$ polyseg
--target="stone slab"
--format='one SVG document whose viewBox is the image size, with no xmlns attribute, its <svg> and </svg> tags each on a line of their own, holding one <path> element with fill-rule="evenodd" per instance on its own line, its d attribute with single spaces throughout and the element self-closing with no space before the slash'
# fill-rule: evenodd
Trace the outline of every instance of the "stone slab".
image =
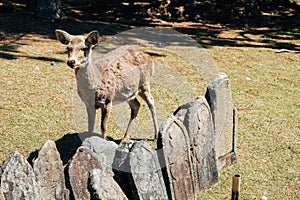
<svg viewBox="0 0 300 200">
<path fill-rule="evenodd" d="M 137 193 L 140 199 L 148 200 L 149 199 L 159 199 L 163 200 L 168 199 L 167 193 L 164 182 L 159 161 L 157 156 L 157 152 L 151 149 L 150 145 L 144 141 L 137 141 L 133 146 L 130 151 L 129 156 L 129 162 L 131 170 L 132 178 L 134 182 Z"/>
<path fill-rule="evenodd" d="M 221 170 L 225 166 L 229 164 L 225 162 L 221 162 L 225 159 L 220 159 L 231 155 L 235 155 L 230 159 L 228 158 L 227 160 L 231 160 L 234 162 L 236 157 L 237 135 L 237 112 L 233 105 L 231 89 L 230 85 L 230 81 L 225 73 L 220 73 L 216 79 L 212 82 L 209 85 L 205 96 L 210 106 L 214 123 L 216 144 L 215 145 L 216 153 L 218 160 L 218 169 Z"/>
<path fill-rule="evenodd" d="M 94 136 L 89 138 L 88 138 L 83 141 L 82 146 L 84 146 L 88 148 L 93 152 L 94 152 L 96 156 L 101 163 L 105 171 L 113 176 L 112 164 L 114 159 L 116 148 L 117 150 L 118 146 L 115 142 L 111 141 L 108 141 L 96 136 Z"/>
<path fill-rule="evenodd" d="M 82 146 L 83 147 L 79 147 L 75 154 L 70 162 L 67 167 L 68 171 L 68 178 L 70 186 L 72 189 L 72 195 L 75 200 L 91 199 L 90 198 L 90 194 L 88 190 L 88 182 L 89 172 L 93 169 L 102 169 L 102 166 L 100 162 L 96 157 L 96 156 L 92 151 L 87 148 Z"/>
<path fill-rule="evenodd" d="M 0 183 L 2 191 L 4 195 L 7 200 L 41 200 L 40 193 L 40 188 L 32 168 L 25 158 L 18 152 L 14 152 L 5 160 L 0 172 Z"/>
<path fill-rule="evenodd" d="M 44 200 L 69 200 L 69 191 L 65 185 L 65 179 L 63 166 L 61 158 L 59 153 L 57 150 L 55 142 L 48 140 L 42 147 L 38 152 L 38 156 L 36 160 L 34 160 L 33 166 L 34 172 L 37 178 L 38 183 L 39 183 L 41 188 L 40 193 L 43 199 Z"/>
</svg>

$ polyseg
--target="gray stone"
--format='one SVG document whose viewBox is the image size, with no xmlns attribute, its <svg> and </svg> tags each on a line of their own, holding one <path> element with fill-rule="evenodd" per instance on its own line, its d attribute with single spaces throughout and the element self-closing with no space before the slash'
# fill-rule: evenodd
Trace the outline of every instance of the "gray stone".
<svg viewBox="0 0 300 200">
<path fill-rule="evenodd" d="M 196 199 L 198 192 L 216 183 L 218 179 L 218 174 L 216 162 L 216 156 L 214 146 L 214 129 L 209 106 L 204 97 L 199 97 L 194 101 L 181 106 L 164 123 L 161 128 L 159 133 L 158 146 L 159 156 L 163 172 L 168 194 L 170 199 Z"/>
<path fill-rule="evenodd" d="M 214 125 L 215 129 L 215 138 L 216 142 L 215 146 L 218 163 L 218 168 L 219 170 L 225 166 L 233 163 L 236 159 L 237 132 L 238 119 L 236 110 L 233 105 L 232 99 L 232 95 L 231 91 L 230 82 L 226 74 L 220 73 L 218 77 L 211 83 L 209 85 L 205 96 L 210 106 L 213 118 Z"/>
<path fill-rule="evenodd" d="M 116 182 L 112 177 L 111 175 L 102 170 L 98 169 L 94 169 L 90 171 L 89 176 L 89 189 L 91 197 L 91 200 L 127 200 L 127 198 L 119 186 Z"/>
<path fill-rule="evenodd" d="M 139 198 L 140 199 L 148 200 L 153 199 L 153 200 L 158 199 L 168 199 L 167 193 L 164 182 L 158 158 L 156 152 L 152 150 L 149 144 L 144 141 L 139 141 L 134 144 L 129 154 L 129 162 L 131 170 L 132 176 Z"/>
<path fill-rule="evenodd" d="M 48 140 L 39 151 L 37 159 L 34 162 L 34 167 L 33 167 L 37 180 L 41 187 L 40 193 L 43 200 L 65 200 L 69 199 L 69 190 L 66 189 L 65 182 L 65 177 L 64 175 L 62 161 L 56 147 L 55 142 Z"/>
<path fill-rule="evenodd" d="M 84 146 L 88 148 L 93 152 L 94 152 L 97 158 L 98 158 L 102 165 L 105 171 L 110 174 L 113 175 L 112 167 L 113 159 L 114 161 L 115 152 L 118 147 L 118 146 L 115 142 L 111 141 L 108 141 L 96 136 L 95 136 L 88 138 L 83 141 L 82 146 Z"/>
<path fill-rule="evenodd" d="M 4 195 L 7 200 L 41 200 L 40 193 L 40 188 L 36 180 L 36 178 L 32 168 L 25 158 L 18 152 L 14 152 L 5 160 L 0 172 L 1 178 L 0 176 L 1 181 L 0 184 Z"/>
<path fill-rule="evenodd" d="M 83 147 L 79 147 L 72 159 L 68 165 L 68 177 L 70 186 L 72 189 L 72 194 L 74 199 L 77 200 L 90 199 L 90 194 L 88 190 L 88 180 L 89 172 L 93 169 L 102 169 L 102 166 L 100 162 L 96 157 L 96 156 L 92 151 L 87 148 L 82 146 Z"/>
</svg>

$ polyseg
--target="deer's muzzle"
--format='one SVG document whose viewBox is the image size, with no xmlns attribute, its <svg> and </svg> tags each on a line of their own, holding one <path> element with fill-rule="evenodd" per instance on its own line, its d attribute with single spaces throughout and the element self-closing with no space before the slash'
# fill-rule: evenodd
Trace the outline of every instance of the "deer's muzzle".
<svg viewBox="0 0 300 200">
<path fill-rule="evenodd" d="M 67 65 L 73 69 L 75 68 L 75 60 L 68 60 L 67 63 Z"/>
</svg>

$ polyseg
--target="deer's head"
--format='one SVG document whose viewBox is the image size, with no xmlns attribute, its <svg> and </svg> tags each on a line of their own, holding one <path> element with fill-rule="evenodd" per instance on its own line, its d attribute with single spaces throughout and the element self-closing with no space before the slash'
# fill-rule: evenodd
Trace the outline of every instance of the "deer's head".
<svg viewBox="0 0 300 200">
<path fill-rule="evenodd" d="M 66 31 L 56 29 L 55 32 L 57 39 L 63 44 L 67 46 L 67 47 L 68 56 L 67 65 L 73 69 L 77 69 L 81 67 L 84 62 L 88 59 L 92 47 L 97 44 L 99 37 L 99 32 L 97 31 L 91 31 L 86 37 L 82 35 L 72 35 L 66 32 Z"/>
</svg>

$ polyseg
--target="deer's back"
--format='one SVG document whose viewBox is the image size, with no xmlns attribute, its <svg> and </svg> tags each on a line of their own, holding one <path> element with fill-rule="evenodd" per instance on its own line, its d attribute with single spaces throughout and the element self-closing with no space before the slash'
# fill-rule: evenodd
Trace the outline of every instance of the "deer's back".
<svg viewBox="0 0 300 200">
<path fill-rule="evenodd" d="M 97 85 L 96 90 L 98 101 L 103 103 L 107 99 L 116 102 L 120 102 L 125 101 L 136 96 L 142 88 L 149 84 L 150 84 L 150 79 L 154 72 L 154 67 L 153 62 L 150 56 L 137 48 L 133 46 L 123 46 L 105 55 L 99 59 L 97 59 L 94 63 L 102 74 Z"/>
</svg>

